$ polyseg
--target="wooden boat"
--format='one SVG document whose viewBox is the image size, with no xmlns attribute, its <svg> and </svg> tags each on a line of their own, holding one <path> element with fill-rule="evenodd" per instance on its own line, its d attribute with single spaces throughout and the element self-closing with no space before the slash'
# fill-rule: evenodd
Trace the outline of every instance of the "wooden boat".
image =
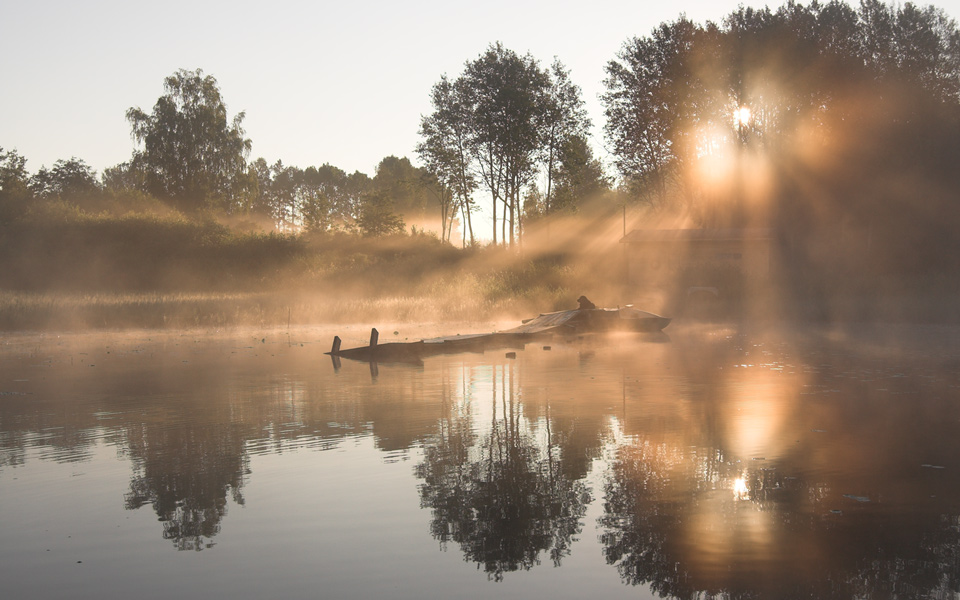
<svg viewBox="0 0 960 600">
<path fill-rule="evenodd" d="M 613 308 L 600 308 L 584 310 L 569 310 L 543 314 L 535 318 L 527 320 L 519 327 L 504 331 L 521 333 L 530 332 L 555 331 L 560 328 L 579 333 L 589 333 L 614 330 L 645 332 L 662 331 L 673 319 L 636 309 L 631 305 L 623 307 Z"/>
<path fill-rule="evenodd" d="M 439 337 L 410 342 L 378 343 L 379 335 L 377 329 L 371 329 L 370 345 L 342 350 L 340 336 L 335 336 L 332 348 L 328 355 L 363 360 L 387 362 L 416 362 L 425 356 L 447 353 L 469 351 L 480 351 L 498 348 L 522 348 L 525 343 L 534 339 L 560 335 L 566 337 L 612 331 L 628 331 L 646 333 L 660 332 L 671 322 L 670 318 L 639 310 L 629 305 L 624 307 L 568 310 L 542 314 L 534 318 L 526 320 L 519 326 L 499 332 Z"/>
</svg>

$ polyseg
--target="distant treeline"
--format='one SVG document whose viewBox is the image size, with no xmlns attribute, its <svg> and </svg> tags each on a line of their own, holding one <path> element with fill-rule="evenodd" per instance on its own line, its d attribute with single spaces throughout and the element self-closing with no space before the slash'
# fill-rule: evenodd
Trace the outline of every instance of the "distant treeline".
<svg viewBox="0 0 960 600">
<path fill-rule="evenodd" d="M 658 26 L 649 35 L 628 39 L 606 66 L 603 128 L 616 179 L 594 155 L 580 88 L 559 59 L 546 67 L 495 42 L 453 78 L 443 74 L 430 91 L 432 110 L 419 121 L 418 167 L 405 158 L 385 157 L 373 175 L 347 173 L 330 164 L 303 168 L 249 157 L 251 144 L 242 127 L 244 113 L 229 117 L 215 77 L 182 69 L 164 80 L 164 93 L 149 112 L 133 107 L 126 113 L 136 145 L 130 160 L 97 174 L 80 158 L 63 159 L 30 175 L 18 151 L 0 149 L 0 222 L 8 233 L 91 215 L 142 215 L 228 223 L 236 230 L 374 237 L 407 234 L 409 225 L 433 220 L 441 242 L 450 241 L 458 225 L 466 245 L 477 241 L 473 215 L 482 200 L 493 217 L 492 241 L 513 245 L 541 226 L 572 215 L 590 217 L 622 204 L 644 208 L 644 226 L 666 222 L 705 227 L 765 227 L 774 231 L 785 268 L 808 288 L 823 269 L 832 269 L 842 283 L 851 272 L 927 278 L 958 271 L 960 201 L 960 29 L 940 8 L 862 0 L 857 8 L 837 0 L 759 9 L 740 7 L 718 23 L 695 24 L 684 17 Z"/>
<path fill-rule="evenodd" d="M 681 206 L 696 224 L 709 227 L 770 227 L 781 243 L 786 269 L 807 281 L 826 271 L 839 276 L 836 285 L 848 280 L 840 274 L 897 274 L 909 282 L 928 273 L 957 273 L 959 244 L 955 231 L 960 222 L 960 36 L 956 22 L 936 7 L 886 6 L 875 0 L 863 0 L 857 10 L 842 2 L 799 4 L 789 2 L 776 10 L 739 8 L 719 24 L 698 25 L 683 18 L 660 26 L 647 37 L 631 39 L 607 66 L 605 131 L 624 183 L 638 199 L 666 208 Z"/>
</svg>

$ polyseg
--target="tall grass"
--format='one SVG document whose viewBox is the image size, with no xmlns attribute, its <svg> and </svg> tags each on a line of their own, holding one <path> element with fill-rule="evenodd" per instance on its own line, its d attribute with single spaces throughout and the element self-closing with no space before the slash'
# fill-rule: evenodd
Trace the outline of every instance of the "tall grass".
<svg viewBox="0 0 960 600">
<path fill-rule="evenodd" d="M 477 320 L 524 316 L 541 311 L 572 307 L 584 287 L 576 283 L 578 272 L 556 256 L 529 256 L 502 248 L 457 249 L 423 233 L 372 239 L 347 234 L 293 235 L 235 232 L 213 221 L 190 220 L 178 215 L 93 216 L 77 212 L 52 214 L 0 228 L 0 330 L 116 328 L 210 327 L 325 323 L 385 319 L 398 321 Z"/>
<path fill-rule="evenodd" d="M 245 326 L 267 327 L 346 323 L 470 321 L 490 320 L 504 317 L 504 303 L 464 293 L 437 295 L 421 291 L 411 295 L 360 297 L 297 293 L 201 294 L 101 293 L 91 294 L 60 292 L 0 292 L 0 331 L 159 328 L 219 328 Z"/>
</svg>

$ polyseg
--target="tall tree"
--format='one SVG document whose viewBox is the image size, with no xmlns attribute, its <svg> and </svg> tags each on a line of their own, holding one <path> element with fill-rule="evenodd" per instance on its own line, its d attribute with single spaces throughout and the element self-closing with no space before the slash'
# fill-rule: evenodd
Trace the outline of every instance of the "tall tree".
<svg viewBox="0 0 960 600">
<path fill-rule="evenodd" d="M 374 188 L 383 192 L 391 199 L 395 211 L 407 219 L 423 219 L 427 213 L 427 191 L 424 187 L 424 182 L 421 169 L 414 166 L 407 157 L 399 158 L 392 155 L 383 158 L 377 166 L 372 182 Z"/>
<path fill-rule="evenodd" d="M 553 187 L 562 149 L 575 138 L 584 138 L 591 126 L 585 110 L 580 88 L 570 80 L 570 71 L 556 58 L 550 68 L 551 80 L 544 121 L 543 142 L 543 158 L 547 180 L 544 198 L 544 212 L 552 212 L 554 195 Z"/>
<path fill-rule="evenodd" d="M 270 200 L 273 207 L 278 228 L 282 231 L 296 231 L 300 226 L 300 208 L 298 189 L 301 177 L 300 169 L 283 165 L 282 161 L 278 160 L 270 169 L 271 174 L 270 191 Z"/>
<path fill-rule="evenodd" d="M 550 212 L 562 211 L 576 212 L 584 201 L 594 200 L 610 190 L 610 179 L 605 175 L 602 163 L 594 157 L 590 145 L 583 136 L 570 136 L 558 153 L 558 166 L 556 170 L 556 186 L 553 199 L 548 206 Z"/>
<path fill-rule="evenodd" d="M 804 6 L 791 0 L 776 10 L 740 7 L 718 24 L 695 25 L 683 18 L 657 27 L 649 36 L 630 40 L 607 67 L 606 92 L 602 98 L 607 118 L 606 131 L 620 175 L 643 197 L 686 209 L 702 226 L 770 226 L 791 244 L 784 244 L 796 274 L 816 272 L 822 244 L 800 249 L 796 239 L 830 239 L 832 227 L 863 229 L 851 235 L 886 240 L 882 247 L 871 245 L 870 259 L 843 267 L 865 273 L 867 268 L 911 276 L 948 263 L 958 250 L 948 235 L 932 236 L 960 218 L 955 200 L 958 178 L 955 167 L 960 155 L 960 29 L 942 10 L 913 4 L 887 5 L 878 0 L 862 0 L 856 10 L 837 0 Z"/>
<path fill-rule="evenodd" d="M 50 170 L 43 166 L 30 180 L 30 187 L 35 196 L 42 198 L 62 198 L 81 201 L 98 193 L 101 189 L 95 171 L 81 159 L 74 157 L 68 160 L 58 159 Z"/>
<path fill-rule="evenodd" d="M 641 182 L 647 201 L 653 204 L 665 203 L 671 185 L 680 171 L 684 147 L 690 143 L 689 136 L 683 125 L 698 119 L 693 113 L 696 107 L 709 99 L 709 95 L 698 93 L 705 87 L 704 78 L 714 74 L 710 62 L 692 52 L 697 39 L 705 31 L 684 18 L 673 23 L 661 24 L 648 38 L 634 38 L 626 43 L 616 59 L 607 64 L 606 92 L 602 97 L 606 118 L 605 133 L 612 146 L 616 165 L 624 179 Z M 706 121 L 712 120 L 714 115 L 699 115 Z"/>
<path fill-rule="evenodd" d="M 483 180 L 491 194 L 493 203 L 493 242 L 497 239 L 497 224 L 496 208 L 498 203 L 503 204 L 504 218 L 502 237 L 505 242 L 514 243 L 522 225 L 519 221 L 521 214 L 521 193 L 536 173 L 537 159 L 542 146 L 542 134 L 549 97 L 550 77 L 531 55 L 521 56 L 497 43 L 492 45 L 477 59 L 467 64 L 463 76 L 466 102 L 472 119 L 472 150 Z"/>
<path fill-rule="evenodd" d="M 106 192 L 121 193 L 128 192 L 132 190 L 141 190 L 145 188 L 143 171 L 137 161 L 132 160 L 120 163 L 111 167 L 106 167 L 101 175 L 101 186 Z"/>
<path fill-rule="evenodd" d="M 377 237 L 404 232 L 405 226 L 403 218 L 394 211 L 394 203 L 385 190 L 374 190 L 366 195 L 360 207 L 357 219 L 357 228 L 362 235 L 369 237 Z"/>
<path fill-rule="evenodd" d="M 451 214 L 460 211 L 471 245 L 476 242 L 472 225 L 473 193 L 478 186 L 473 170 L 473 158 L 471 152 L 471 119 L 465 99 L 465 84 L 462 78 L 453 83 L 444 75 L 431 91 L 431 101 L 434 111 L 421 119 L 420 134 L 423 139 L 416 147 L 416 151 L 426 169 L 436 180 L 441 190 L 449 190 L 451 201 L 456 203 L 450 207 Z M 442 210 L 442 218 L 446 225 L 451 219 Z M 442 192 L 438 198 L 447 197 Z"/>
<path fill-rule="evenodd" d="M 251 213 L 263 217 L 275 218 L 275 212 L 271 195 L 272 172 L 270 166 L 264 158 L 260 157 L 249 164 L 248 169 L 252 175 L 256 182 L 256 193 L 251 195 L 249 203 L 245 208 Z"/>
<path fill-rule="evenodd" d="M 179 208 L 192 211 L 207 207 L 231 210 L 244 203 L 244 195 L 253 192 L 246 170 L 246 158 L 252 146 L 242 127 L 243 111 L 230 120 L 216 80 L 212 75 L 204 76 L 202 70 L 189 71 L 181 69 L 164 80 L 164 95 L 160 97 L 149 115 L 139 108 L 131 108 L 125 113 L 131 125 L 133 139 L 144 147 L 136 155 L 144 166 L 148 190 L 159 197 L 167 199 Z"/>
<path fill-rule="evenodd" d="M 26 158 L 19 154 L 16 149 L 6 151 L 0 146 L 0 224 L 6 224 L 19 218 L 26 210 L 29 202 L 32 198 L 28 185 L 29 180 L 25 166 Z"/>
<path fill-rule="evenodd" d="M 546 70 L 529 54 L 522 56 L 496 42 L 476 59 L 466 63 L 464 71 L 454 82 L 443 76 L 430 92 L 434 112 L 422 119 L 420 131 L 423 141 L 416 147 L 421 160 L 442 185 L 449 187 L 458 200 L 473 241 L 473 232 L 470 220 L 471 193 L 481 181 L 491 197 L 492 241 L 512 245 L 523 237 L 523 218 L 533 197 L 537 212 L 545 205 L 549 210 L 561 150 L 570 138 L 586 136 L 590 126 L 578 86 L 573 83 L 565 66 L 558 59 Z M 525 194 L 542 172 L 547 177 L 546 193 Z"/>
</svg>

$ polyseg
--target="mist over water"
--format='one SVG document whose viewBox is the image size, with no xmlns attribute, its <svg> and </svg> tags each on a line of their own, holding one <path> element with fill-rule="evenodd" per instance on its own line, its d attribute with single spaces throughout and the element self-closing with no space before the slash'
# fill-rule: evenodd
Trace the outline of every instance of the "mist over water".
<svg viewBox="0 0 960 600">
<path fill-rule="evenodd" d="M 384 157 L 373 178 L 325 164 L 303 168 L 250 157 L 239 113 L 223 135 L 182 117 L 227 115 L 215 78 L 198 69 L 169 77 L 152 116 L 136 107 L 127 112 L 137 146 L 132 157 L 101 177 L 76 157 L 30 174 L 17 150 L 0 150 L 0 592 L 16 599 L 192 596 L 242 598 L 658 597 L 663 598 L 943 598 L 960 596 L 960 368 L 959 239 L 960 32 L 942 10 L 864 1 L 857 10 L 839 1 L 759 10 L 741 7 L 719 23 L 695 24 L 682 16 L 624 44 L 605 70 L 605 162 L 595 157 L 579 88 L 559 59 L 548 69 L 497 42 L 431 91 L 433 113 L 421 117 L 420 168 L 406 158 Z M 672 319 L 664 333 L 582 331 L 566 320 L 555 337 L 509 339 L 510 347 L 471 352 L 439 346 L 392 363 L 326 355 L 337 335 L 349 351 L 376 339 L 401 350 L 424 338 L 502 331 L 545 312 L 620 316 L 620 311 L 572 311 L 584 296 L 601 308 L 633 307 Z M 198 131 L 206 131 L 205 173 L 186 165 Z M 179 94 L 201 83 L 207 94 Z"/>
<path fill-rule="evenodd" d="M 337 369 L 325 355 L 332 333 L 361 336 L 359 327 L 202 332 L 11 336 L 5 339 L 0 370 L 0 511 L 4 539 L 0 575 L 16 598 L 96 597 L 133 593 L 159 597 L 188 592 L 218 597 L 271 594 L 313 598 L 319 588 L 337 597 L 562 596 L 579 595 L 688 597 L 699 592 L 740 597 L 876 597 L 904 589 L 921 596 L 956 589 L 960 576 L 953 561 L 960 481 L 956 473 L 960 349 L 955 326 L 880 326 L 788 332 L 681 323 L 665 336 L 618 335 L 528 344 L 511 360 L 501 351 L 430 356 L 420 366 L 343 360 Z M 435 328 L 398 329 L 398 336 L 446 334 Z"/>
</svg>

